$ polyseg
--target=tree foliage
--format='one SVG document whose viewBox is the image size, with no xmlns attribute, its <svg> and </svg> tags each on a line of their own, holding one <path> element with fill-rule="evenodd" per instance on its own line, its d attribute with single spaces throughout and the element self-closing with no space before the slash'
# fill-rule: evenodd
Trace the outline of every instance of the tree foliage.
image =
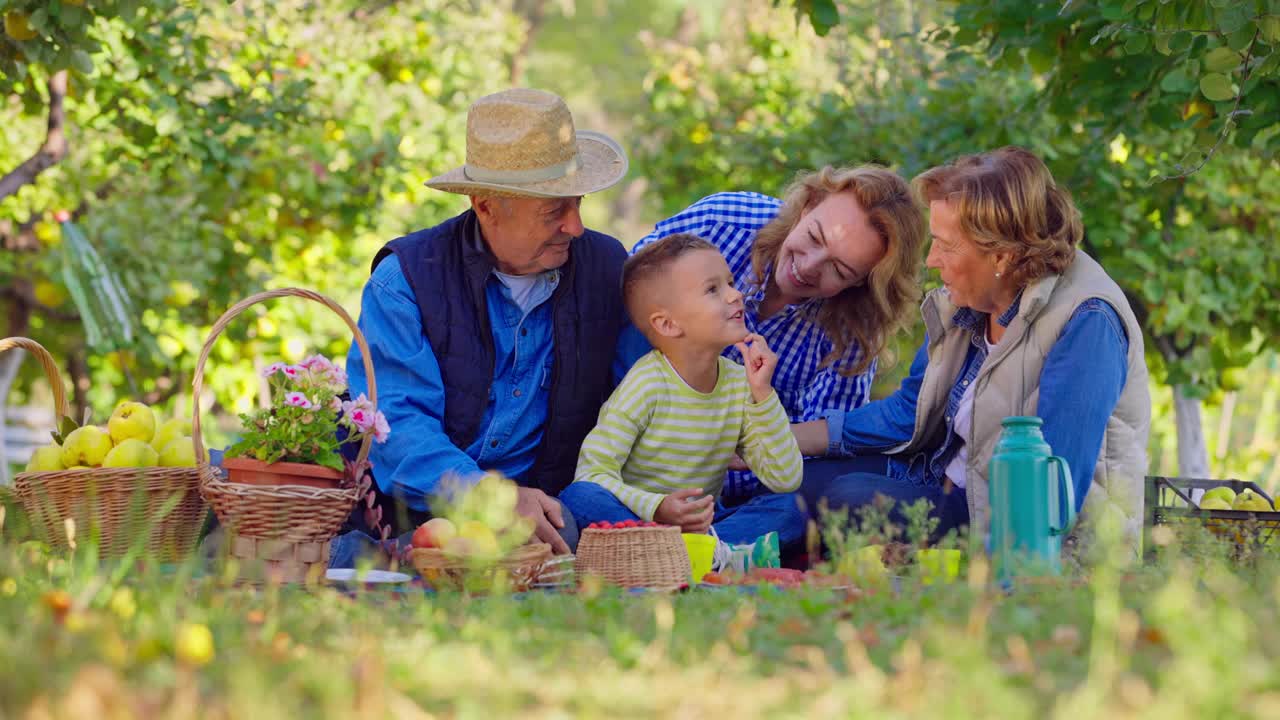
<svg viewBox="0 0 1280 720">
<path fill-rule="evenodd" d="M 796 171 L 824 165 L 874 161 L 893 166 L 908 176 L 961 154 L 1016 143 L 1038 152 L 1081 205 L 1088 233 L 1085 249 L 1100 259 L 1129 295 L 1148 335 L 1149 358 L 1159 377 L 1206 392 L 1231 382 L 1232 373 L 1280 334 L 1280 261 L 1274 255 L 1280 182 L 1280 103 L 1275 2 L 1178 2 L 1174 0 L 1044 3 L 997 0 L 933 6 L 923 2 L 891 11 L 878 2 L 842 2 L 841 25 L 821 40 L 786 21 L 785 11 L 757 11 L 736 36 L 703 46 L 652 43 L 647 89 L 652 111 L 644 120 L 643 167 L 660 189 L 664 212 L 672 212 L 704 194 L 729 188 L 777 192 Z"/>
<path fill-rule="evenodd" d="M 191 369 L 211 321 L 233 302 L 264 288 L 295 284 L 320 289 L 351 305 L 366 277 L 369 259 L 377 244 L 457 210 L 453 199 L 420 187 L 432 170 L 462 161 L 465 108 L 475 96 L 503 86 L 505 61 L 516 45 L 516 21 L 505 11 L 478 12 L 445 0 L 398 4 L 347 1 L 202 3 L 102 1 L 83 6 L 64 0 L 0 0 L 4 12 L 25 11 L 35 37 L 3 40 L 0 86 L 8 100 L 6 131 L 0 143 L 0 170 L 19 166 L 42 142 L 51 106 L 48 80 L 62 70 L 70 73 L 65 100 L 67 155 L 0 203 L 0 300 L 9 320 L 8 332 L 32 333 L 69 364 L 82 400 L 106 409 L 118 391 L 161 400 L 189 385 Z M 228 408 L 241 413 L 261 387 L 246 358 L 299 360 L 309 350 L 341 355 L 349 339 L 338 319 L 286 302 L 230 327 L 209 361 L 209 384 Z M 74 222 L 129 293 L 152 344 L 121 341 L 87 348 L 77 305 L 62 281 L 63 241 L 55 210 L 70 209 Z"/>
</svg>

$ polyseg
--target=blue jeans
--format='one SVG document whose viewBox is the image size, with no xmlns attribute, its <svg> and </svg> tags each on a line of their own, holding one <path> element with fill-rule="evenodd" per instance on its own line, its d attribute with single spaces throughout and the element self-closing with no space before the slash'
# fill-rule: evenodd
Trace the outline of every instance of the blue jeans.
<svg viewBox="0 0 1280 720">
<path fill-rule="evenodd" d="M 731 544 L 749 543 L 772 530 L 778 533 L 780 545 L 786 547 L 799 543 L 804 537 L 807 521 L 794 493 L 760 495 L 732 508 L 726 508 L 717 501 L 713 526 L 720 539 Z M 584 528 L 596 521 L 616 522 L 641 519 L 608 490 L 594 482 L 573 482 L 560 494 L 559 499 L 571 511 L 579 526 Z"/>
<path fill-rule="evenodd" d="M 948 488 L 935 484 L 920 484 L 888 476 L 886 456 L 871 455 L 848 458 L 806 461 L 804 478 L 800 493 L 806 505 L 815 515 L 824 504 L 829 511 L 838 512 L 843 510 L 856 519 L 859 509 L 872 504 L 879 495 L 895 501 L 889 512 L 889 522 L 905 527 L 907 521 L 901 509 L 923 498 L 931 503 L 930 517 L 939 521 L 928 541 L 935 542 L 952 530 L 957 530 L 968 525 L 969 517 L 965 490 L 953 486 Z"/>
<path fill-rule="evenodd" d="M 386 552 L 377 540 L 361 530 L 352 530 L 336 537 L 331 541 L 329 568 L 353 568 L 361 559 L 368 558 L 377 566 L 385 564 Z M 558 532 L 568 545 L 571 552 L 575 550 L 578 540 L 578 528 L 573 515 L 562 503 L 560 511 L 565 524 Z M 394 547 L 389 548 L 392 552 L 408 547 L 411 543 L 413 529 L 389 541 L 388 545 L 394 543 Z"/>
</svg>

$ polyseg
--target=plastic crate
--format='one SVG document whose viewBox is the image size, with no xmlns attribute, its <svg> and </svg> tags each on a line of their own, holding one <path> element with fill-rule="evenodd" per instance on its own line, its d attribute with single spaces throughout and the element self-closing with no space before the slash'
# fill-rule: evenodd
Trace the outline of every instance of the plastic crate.
<svg viewBox="0 0 1280 720">
<path fill-rule="evenodd" d="M 1194 491 L 1227 486 L 1237 493 L 1248 489 L 1272 502 L 1272 498 L 1255 483 L 1248 481 L 1150 476 L 1146 478 L 1145 501 L 1147 531 L 1156 525 L 1201 524 L 1217 535 L 1230 538 L 1240 552 L 1259 549 L 1275 540 L 1280 540 L 1280 512 L 1272 511 L 1220 510 L 1200 510 L 1192 499 Z M 1145 546 L 1150 549 L 1153 545 L 1148 541 Z"/>
</svg>

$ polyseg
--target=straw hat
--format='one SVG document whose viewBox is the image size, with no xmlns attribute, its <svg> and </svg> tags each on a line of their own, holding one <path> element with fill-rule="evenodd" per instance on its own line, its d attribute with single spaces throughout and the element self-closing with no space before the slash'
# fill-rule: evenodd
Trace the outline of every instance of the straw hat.
<svg viewBox="0 0 1280 720">
<path fill-rule="evenodd" d="M 544 198 L 575 197 L 603 190 L 617 183 L 627 172 L 629 163 L 619 143 L 601 133 L 575 130 L 572 117 L 563 100 L 552 93 L 530 89 L 511 89 L 483 97 L 471 106 L 467 119 L 466 164 L 426 181 L 426 186 L 447 192 L 470 195 L 495 195 Z"/>
</svg>

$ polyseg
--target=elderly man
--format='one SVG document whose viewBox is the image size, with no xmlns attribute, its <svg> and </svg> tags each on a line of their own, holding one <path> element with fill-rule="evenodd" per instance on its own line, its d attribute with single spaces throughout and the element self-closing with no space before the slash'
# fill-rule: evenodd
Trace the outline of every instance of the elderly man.
<svg viewBox="0 0 1280 720">
<path fill-rule="evenodd" d="M 370 345 L 380 404 L 393 430 L 387 443 L 375 446 L 370 457 L 383 524 L 400 536 L 428 517 L 441 477 L 475 478 L 486 470 L 497 470 L 519 483 L 518 512 L 534 521 L 536 536 L 562 554 L 576 545 L 577 527 L 555 497 L 573 478 L 579 448 L 626 363 L 614 360 L 619 334 L 627 323 L 618 283 L 626 252 L 617 239 L 585 228 L 578 210 L 583 196 L 613 186 L 627 173 L 628 161 L 619 144 L 603 134 L 576 130 L 566 104 L 552 93 L 515 88 L 479 99 L 468 111 L 466 164 L 426 182 L 430 188 L 470 196 L 470 208 L 452 219 L 389 242 L 377 254 L 363 295 L 360 325 Z M 368 391 L 360 351 L 353 343 L 347 362 L 352 394 Z M 334 547 L 333 565 L 350 560 L 350 548 Z"/>
</svg>

